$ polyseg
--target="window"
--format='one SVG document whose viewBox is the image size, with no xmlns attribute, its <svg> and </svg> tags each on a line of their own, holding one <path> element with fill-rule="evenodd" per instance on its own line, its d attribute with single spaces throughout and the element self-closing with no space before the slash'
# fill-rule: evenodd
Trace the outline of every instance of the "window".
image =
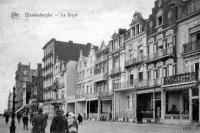
<svg viewBox="0 0 200 133">
<path fill-rule="evenodd" d="M 119 68 L 119 57 L 115 57 L 113 61 L 113 68 Z"/>
<path fill-rule="evenodd" d="M 133 85 L 133 79 L 134 75 L 132 74 L 129 75 L 130 85 Z"/>
<path fill-rule="evenodd" d="M 130 96 L 127 96 L 127 109 L 130 109 Z"/>
<path fill-rule="evenodd" d="M 157 23 L 158 27 L 160 25 L 162 25 L 163 17 L 161 16 L 160 15 L 157 19 Z"/>
</svg>

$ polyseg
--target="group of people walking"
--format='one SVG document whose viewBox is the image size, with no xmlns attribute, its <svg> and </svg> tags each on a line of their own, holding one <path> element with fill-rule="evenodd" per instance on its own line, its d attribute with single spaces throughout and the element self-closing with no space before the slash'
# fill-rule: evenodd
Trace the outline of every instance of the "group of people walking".
<svg viewBox="0 0 200 133">
<path fill-rule="evenodd" d="M 81 124 L 83 119 L 81 115 L 79 113 L 76 121 L 75 115 L 72 112 L 68 113 L 65 114 L 67 115 L 63 115 L 61 110 L 60 109 L 56 109 L 56 114 L 53 118 L 50 127 L 50 133 L 78 133 L 78 125 L 80 125 Z M 47 122 L 48 116 L 43 114 L 42 108 L 39 108 L 37 113 L 32 114 L 31 112 L 30 117 L 30 122 L 32 125 L 32 132 L 30 133 L 45 133 L 45 129 L 47 125 Z M 28 130 L 28 122 L 29 120 L 28 113 L 21 114 L 23 113 L 19 112 L 17 114 L 17 119 L 19 124 L 21 119 L 22 119 L 24 130 Z M 6 123 L 8 123 L 9 119 L 9 114 L 4 114 Z"/>
<path fill-rule="evenodd" d="M 78 124 L 81 124 L 82 122 L 82 117 L 79 113 L 78 118 L 78 123 L 77 121 L 74 114 L 72 112 L 68 113 L 67 112 L 65 116 L 62 115 L 61 110 L 57 109 L 56 111 L 56 115 L 52 120 L 50 127 L 50 133 L 78 133 Z"/>
</svg>

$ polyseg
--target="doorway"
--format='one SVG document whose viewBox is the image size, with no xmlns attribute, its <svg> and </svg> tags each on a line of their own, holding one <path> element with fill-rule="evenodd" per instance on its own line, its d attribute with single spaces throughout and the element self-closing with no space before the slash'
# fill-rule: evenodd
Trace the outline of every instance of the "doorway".
<svg viewBox="0 0 200 133">
<path fill-rule="evenodd" d="M 192 120 L 195 122 L 199 122 L 199 99 L 193 99 L 192 102 Z"/>
</svg>

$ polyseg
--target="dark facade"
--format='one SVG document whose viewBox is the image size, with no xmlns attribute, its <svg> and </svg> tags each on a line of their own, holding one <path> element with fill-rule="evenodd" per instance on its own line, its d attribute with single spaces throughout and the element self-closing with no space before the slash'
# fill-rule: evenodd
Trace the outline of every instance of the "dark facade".
<svg viewBox="0 0 200 133">
<path fill-rule="evenodd" d="M 30 81 L 30 77 L 29 75 L 30 69 L 30 65 L 24 65 L 20 63 L 19 62 L 18 67 L 16 73 L 16 78 L 15 76 L 16 84 L 16 109 L 17 109 L 23 106 L 23 94 L 24 88 L 23 88 L 25 83 L 29 81 Z"/>
</svg>

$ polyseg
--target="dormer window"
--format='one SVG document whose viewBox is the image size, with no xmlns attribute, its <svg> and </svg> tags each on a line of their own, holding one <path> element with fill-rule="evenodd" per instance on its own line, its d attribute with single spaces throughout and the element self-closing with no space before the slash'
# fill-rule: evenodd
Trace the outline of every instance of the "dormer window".
<svg viewBox="0 0 200 133">
<path fill-rule="evenodd" d="M 157 19 L 158 24 L 157 22 L 158 27 L 160 25 L 162 25 L 163 17 L 161 16 L 160 15 Z"/>
<path fill-rule="evenodd" d="M 157 26 L 159 26 L 163 24 L 163 10 L 159 10 L 156 16 L 156 22 Z"/>
</svg>

